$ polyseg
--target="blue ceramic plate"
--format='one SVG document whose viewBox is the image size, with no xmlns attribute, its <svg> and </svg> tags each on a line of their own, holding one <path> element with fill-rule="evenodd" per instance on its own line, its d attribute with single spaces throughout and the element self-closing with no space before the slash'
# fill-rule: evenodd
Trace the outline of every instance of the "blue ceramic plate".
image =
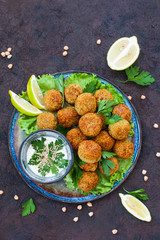
<svg viewBox="0 0 160 240">
<path fill-rule="evenodd" d="M 32 189 L 46 197 L 55 200 L 71 203 L 79 203 L 96 200 L 97 199 L 105 196 L 109 194 L 117 188 L 124 182 L 131 172 L 135 166 L 139 156 L 141 148 L 141 128 L 139 118 L 135 109 L 124 93 L 117 87 L 112 83 L 102 77 L 98 75 L 97 76 L 103 84 L 109 84 L 113 86 L 116 90 L 118 92 L 123 95 L 125 103 L 131 111 L 132 115 L 132 120 L 134 124 L 134 129 L 135 133 L 131 141 L 134 143 L 134 150 L 133 161 L 132 165 L 128 171 L 124 174 L 124 178 L 121 182 L 116 182 L 110 192 L 100 195 L 92 195 L 84 196 L 78 191 L 73 190 L 69 190 L 66 186 L 63 180 L 56 183 L 49 184 L 37 183 L 31 180 L 26 176 L 24 174 L 21 168 L 18 156 L 19 156 L 19 151 L 21 143 L 25 140 L 25 134 L 18 126 L 17 121 L 19 117 L 19 112 L 15 110 L 11 118 L 9 133 L 9 147 L 12 158 L 14 165 L 23 179 Z M 66 78 L 74 73 L 83 72 L 81 71 L 69 71 L 53 74 L 57 79 L 62 73 L 65 79 Z M 85 73 L 91 74 L 93 73 L 86 72 Z"/>
</svg>

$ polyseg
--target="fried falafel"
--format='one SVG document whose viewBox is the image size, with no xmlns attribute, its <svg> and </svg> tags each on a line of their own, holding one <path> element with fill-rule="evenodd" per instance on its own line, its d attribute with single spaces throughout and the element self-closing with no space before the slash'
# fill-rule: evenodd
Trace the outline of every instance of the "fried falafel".
<svg viewBox="0 0 160 240">
<path fill-rule="evenodd" d="M 75 101 L 79 95 L 83 93 L 83 88 L 78 84 L 72 83 L 74 84 L 69 84 L 66 88 L 65 86 L 64 92 L 65 96 L 65 100 L 70 104 L 74 104 L 75 102 Z"/>
<path fill-rule="evenodd" d="M 114 144 L 113 150 L 117 155 L 119 158 L 123 159 L 127 159 L 131 157 L 133 155 L 134 151 L 134 144 L 128 139 L 127 139 L 120 141 L 116 141 L 115 146 Z"/>
<path fill-rule="evenodd" d="M 73 149 L 78 150 L 79 145 L 82 141 L 87 140 L 87 137 L 81 132 L 79 128 L 74 128 L 70 130 L 67 132 L 67 133 L 66 137 L 69 141 L 71 144 Z"/>
<path fill-rule="evenodd" d="M 92 113 L 96 111 L 96 98 L 92 95 L 94 94 L 88 93 L 83 93 L 79 95 L 75 101 L 75 108 L 78 114 L 82 116 L 83 115 L 87 113 Z"/>
<path fill-rule="evenodd" d="M 60 109 L 57 113 L 58 120 L 60 125 L 61 125 L 66 128 L 71 128 L 69 127 L 75 126 L 77 125 L 79 120 L 79 116 L 76 111 L 74 107 L 65 107 L 67 108 Z"/>
<path fill-rule="evenodd" d="M 90 172 L 94 171 L 93 172 L 97 169 L 98 165 L 98 162 L 94 163 L 87 163 L 79 166 L 81 169 L 87 172 L 88 171 L 92 171 Z"/>
<path fill-rule="evenodd" d="M 52 113 L 48 112 L 44 112 L 40 114 L 39 114 L 37 118 L 37 125 L 39 129 L 55 129 L 53 130 L 57 129 L 57 120 L 56 116 Z"/>
<path fill-rule="evenodd" d="M 44 97 L 44 103 L 46 107 L 46 108 L 48 111 L 52 111 L 53 112 L 59 110 L 62 106 L 63 100 L 62 93 L 61 95 L 60 91 L 54 89 L 50 89 L 52 90 L 47 91 Z"/>
<path fill-rule="evenodd" d="M 95 172 L 83 172 L 82 175 L 81 179 L 78 180 L 78 188 L 82 190 L 83 191 L 91 191 L 98 183 L 99 177 L 98 179 L 98 174 Z"/>
<path fill-rule="evenodd" d="M 128 121 L 130 121 L 132 116 L 130 109 L 124 104 L 120 104 L 118 105 L 113 108 L 112 115 L 115 114 L 116 114 L 125 119 Z"/>
<path fill-rule="evenodd" d="M 101 154 L 102 150 L 99 144 L 98 144 L 92 140 L 86 140 L 82 141 L 79 145 L 78 150 L 78 155 L 81 160 L 87 163 L 93 163 L 98 162 L 101 158 Z"/>
<path fill-rule="evenodd" d="M 96 99 L 97 103 L 97 107 L 99 104 L 99 100 L 110 100 L 108 99 L 113 100 L 113 97 L 112 92 L 111 94 L 108 90 L 104 89 L 100 89 L 96 91 L 94 95 Z"/>
<path fill-rule="evenodd" d="M 104 131 L 104 130 L 100 132 L 93 140 L 100 145 L 103 151 L 110 151 L 108 150 L 112 149 L 113 145 L 114 145 L 115 141 L 107 132 L 108 131 Z"/>
<path fill-rule="evenodd" d="M 128 121 L 124 119 L 121 120 L 113 124 L 110 124 L 108 127 L 109 133 L 114 139 L 118 140 L 122 140 L 127 138 L 128 137 L 131 130 L 131 127 Z"/>
<path fill-rule="evenodd" d="M 88 113 L 84 115 L 80 118 L 79 123 L 79 127 L 83 134 L 89 137 L 94 137 L 98 135 L 102 128 L 102 121 L 100 117 L 95 113 Z"/>
</svg>

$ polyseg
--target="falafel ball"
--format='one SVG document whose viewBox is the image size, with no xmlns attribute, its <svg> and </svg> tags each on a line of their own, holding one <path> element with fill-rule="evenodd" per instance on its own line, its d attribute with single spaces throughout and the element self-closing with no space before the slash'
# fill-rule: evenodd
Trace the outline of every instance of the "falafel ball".
<svg viewBox="0 0 160 240">
<path fill-rule="evenodd" d="M 108 159 L 111 161 L 112 161 L 114 165 L 114 169 L 110 168 L 109 168 L 111 172 L 110 172 L 109 176 L 111 176 L 111 175 L 119 170 L 119 162 L 117 158 L 116 157 L 112 157 Z M 102 164 L 99 168 L 102 173 L 103 174 L 104 174 L 104 170 L 103 172 Z"/>
<path fill-rule="evenodd" d="M 104 89 L 100 89 L 96 91 L 94 95 L 96 99 L 97 103 L 98 106 L 99 104 L 99 100 L 110 100 L 108 99 L 113 100 L 113 97 L 112 92 L 111 94 L 108 90 Z"/>
<path fill-rule="evenodd" d="M 52 90 L 47 91 L 44 97 L 44 103 L 46 107 L 46 108 L 48 111 L 52 111 L 53 112 L 59 110 L 62 106 L 63 100 L 62 93 L 61 95 L 60 91 L 54 89 L 50 89 Z"/>
<path fill-rule="evenodd" d="M 83 88 L 78 84 L 72 83 L 74 84 L 69 84 L 66 88 L 65 86 L 64 92 L 65 96 L 65 100 L 70 104 L 74 104 L 76 99 L 77 99 L 78 95 L 79 95 L 83 93 Z"/>
<path fill-rule="evenodd" d="M 94 137 L 98 135 L 102 128 L 102 122 L 99 116 L 95 113 L 88 113 L 84 115 L 80 118 L 79 123 L 79 127 L 83 134 L 89 137 Z"/>
<path fill-rule="evenodd" d="M 131 130 L 131 127 L 128 121 L 124 119 L 121 120 L 113 124 L 111 124 L 108 126 L 109 132 L 109 133 L 114 139 L 118 140 L 122 140 L 127 138 L 128 137 Z"/>
<path fill-rule="evenodd" d="M 87 163 L 93 163 L 98 162 L 101 158 L 101 152 L 102 150 L 99 144 L 98 144 L 92 140 L 84 140 L 86 141 L 82 141 L 79 145 L 78 150 L 78 155 L 81 160 Z"/>
<path fill-rule="evenodd" d="M 116 114 L 125 119 L 128 121 L 130 121 L 132 116 L 130 109 L 124 104 L 120 104 L 118 105 L 113 108 L 112 115 L 115 114 Z"/>
<path fill-rule="evenodd" d="M 127 159 L 131 157 L 133 155 L 134 151 L 134 144 L 128 139 L 127 139 L 120 141 L 116 141 L 115 146 L 114 144 L 113 150 L 117 155 L 119 158 L 123 159 Z"/>
<path fill-rule="evenodd" d="M 94 163 L 87 163 L 79 166 L 81 169 L 87 172 L 89 171 L 93 172 L 97 169 L 98 165 L 98 162 Z"/>
<path fill-rule="evenodd" d="M 67 128 L 74 126 L 76 126 L 77 125 L 79 120 L 79 116 L 76 111 L 74 107 L 65 107 L 67 108 L 60 109 L 57 113 L 57 115 L 59 123 L 60 124 L 64 127 Z"/>
<path fill-rule="evenodd" d="M 99 177 L 98 179 L 98 174 L 95 172 L 83 172 L 82 175 L 81 179 L 78 180 L 78 188 L 82 190 L 83 191 L 91 191 L 98 183 Z"/>
<path fill-rule="evenodd" d="M 103 130 L 103 131 L 100 132 L 94 139 L 94 141 L 100 145 L 103 151 L 110 151 L 108 150 L 112 149 L 113 145 L 114 145 L 115 141 L 107 132 Z"/>
<path fill-rule="evenodd" d="M 74 128 L 69 131 L 68 132 L 66 136 L 66 137 L 69 141 L 71 144 L 73 149 L 78 150 L 78 147 L 81 142 L 88 139 L 87 138 L 82 132 L 81 132 L 79 128 Z"/>
<path fill-rule="evenodd" d="M 87 113 L 92 113 L 96 111 L 96 98 L 92 95 L 94 94 L 88 93 L 83 93 L 79 95 L 75 101 L 75 108 L 78 114 L 82 116 L 83 115 Z"/>
<path fill-rule="evenodd" d="M 48 112 L 44 112 L 40 114 L 39 114 L 37 118 L 37 124 L 39 129 L 54 129 L 54 131 L 57 127 L 57 120 L 56 116 L 52 113 Z"/>
</svg>

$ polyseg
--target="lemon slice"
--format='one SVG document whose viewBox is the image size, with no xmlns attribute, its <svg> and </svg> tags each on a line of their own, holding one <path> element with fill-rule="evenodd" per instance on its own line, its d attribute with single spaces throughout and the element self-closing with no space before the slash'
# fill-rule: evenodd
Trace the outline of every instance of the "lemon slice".
<svg viewBox="0 0 160 240">
<path fill-rule="evenodd" d="M 121 38 L 114 42 L 110 48 L 107 54 L 107 62 L 109 67 L 113 70 L 123 70 L 129 67 L 136 61 L 138 57 L 140 52 L 140 48 L 136 36 L 133 36 L 129 38 L 127 37 Z"/>
<path fill-rule="evenodd" d="M 36 75 L 32 75 L 29 80 L 27 84 L 27 93 L 31 103 L 39 109 L 46 109 L 46 108 L 44 104 L 43 95 L 39 86 L 37 82 L 37 80 L 35 76 Z"/>
<path fill-rule="evenodd" d="M 41 113 L 43 112 L 41 111 L 31 104 L 22 98 L 21 98 L 16 94 L 10 90 L 9 89 L 10 98 L 11 96 L 11 101 L 14 107 L 20 112 L 26 115 L 31 116 L 35 116 L 40 114 Z"/>
<path fill-rule="evenodd" d="M 141 201 L 134 197 L 130 195 L 126 194 L 126 195 L 119 193 L 119 195 L 121 199 L 122 205 L 125 207 L 127 211 L 137 218 L 143 221 L 151 222 L 149 221 L 151 221 L 151 217 L 150 213 L 148 209 Z"/>
</svg>

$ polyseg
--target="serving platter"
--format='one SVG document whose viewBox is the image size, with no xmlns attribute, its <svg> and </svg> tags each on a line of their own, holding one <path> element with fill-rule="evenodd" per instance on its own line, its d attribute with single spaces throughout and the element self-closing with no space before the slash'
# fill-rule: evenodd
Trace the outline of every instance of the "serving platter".
<svg viewBox="0 0 160 240">
<path fill-rule="evenodd" d="M 132 142 L 134 143 L 134 152 L 132 164 L 128 171 L 124 175 L 124 180 L 115 182 L 113 188 L 109 192 L 99 195 L 93 195 L 83 196 L 79 191 L 71 190 L 67 188 L 64 181 L 62 179 L 60 182 L 49 184 L 42 184 L 32 181 L 27 177 L 23 174 L 19 160 L 19 151 L 21 144 L 25 138 L 25 132 L 21 131 L 21 130 L 18 126 L 19 111 L 14 110 L 11 118 L 9 129 L 8 140 L 9 144 L 9 148 L 13 163 L 19 173 L 23 179 L 27 184 L 32 189 L 45 197 L 55 200 L 71 203 L 81 203 L 89 201 L 92 201 L 105 196 L 109 194 L 120 186 L 127 178 L 132 171 L 136 164 L 140 153 L 142 137 L 141 127 L 138 115 L 132 103 L 128 99 L 126 95 L 116 86 L 108 80 L 96 74 L 95 74 L 103 84 L 109 84 L 116 89 L 116 91 L 122 95 L 124 99 L 124 103 L 128 106 L 131 111 L 132 115 L 132 121 L 134 124 L 134 130 L 135 134 L 132 138 Z M 69 71 L 63 72 L 53 74 L 55 78 L 58 78 L 62 73 L 65 79 L 75 73 L 81 73 L 94 74 L 89 72 L 83 71 Z"/>
</svg>

